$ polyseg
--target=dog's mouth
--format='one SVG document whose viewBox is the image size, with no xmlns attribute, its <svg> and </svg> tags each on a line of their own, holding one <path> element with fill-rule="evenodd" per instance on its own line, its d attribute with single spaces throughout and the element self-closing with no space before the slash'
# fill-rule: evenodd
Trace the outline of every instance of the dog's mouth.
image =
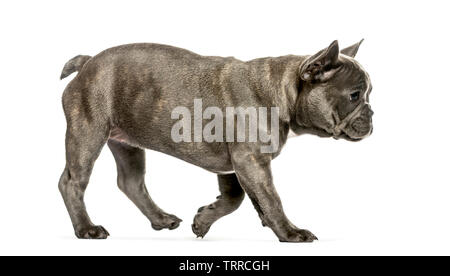
<svg viewBox="0 0 450 276">
<path fill-rule="evenodd" d="M 370 128 L 368 132 L 364 135 L 359 136 L 359 135 L 356 137 L 349 135 L 345 130 L 345 129 L 341 131 L 339 135 L 333 135 L 333 138 L 336 139 L 342 139 L 353 142 L 357 142 L 363 140 L 372 134 L 373 130 L 373 128 L 371 125 Z"/>
<path fill-rule="evenodd" d="M 344 132 L 341 132 L 341 134 L 337 136 L 333 136 L 334 139 L 339 140 L 337 139 L 342 139 L 353 142 L 358 142 L 364 139 L 362 138 L 354 138 L 350 136 Z"/>
<path fill-rule="evenodd" d="M 363 137 L 358 137 L 356 138 L 352 137 L 346 133 L 345 132 L 344 130 L 342 131 L 338 134 L 333 134 L 330 130 L 314 127 L 310 127 L 306 129 L 297 129 L 296 134 L 299 135 L 306 134 L 310 134 L 325 138 L 331 137 L 337 140 L 342 139 L 353 142 L 357 142 L 362 140 L 365 138 Z"/>
</svg>

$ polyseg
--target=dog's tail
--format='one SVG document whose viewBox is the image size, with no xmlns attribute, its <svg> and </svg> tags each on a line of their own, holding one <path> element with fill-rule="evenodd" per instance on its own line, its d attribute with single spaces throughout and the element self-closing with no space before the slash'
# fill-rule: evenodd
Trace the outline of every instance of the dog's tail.
<svg viewBox="0 0 450 276">
<path fill-rule="evenodd" d="M 79 55 L 71 59 L 65 64 L 60 77 L 61 80 L 65 78 L 71 74 L 75 72 L 78 72 L 83 66 L 91 57 L 92 56 L 83 55 Z"/>
</svg>

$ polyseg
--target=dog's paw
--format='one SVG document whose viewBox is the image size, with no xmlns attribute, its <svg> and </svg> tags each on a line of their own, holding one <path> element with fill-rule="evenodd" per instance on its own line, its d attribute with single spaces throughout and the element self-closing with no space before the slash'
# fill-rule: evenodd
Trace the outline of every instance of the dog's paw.
<svg viewBox="0 0 450 276">
<path fill-rule="evenodd" d="M 282 242 L 289 242 L 306 243 L 310 243 L 318 239 L 316 236 L 309 231 L 304 229 L 295 229 L 288 231 L 288 232 L 285 236 L 285 237 L 279 239 L 281 243 Z"/>
<path fill-rule="evenodd" d="M 104 227 L 100 226 L 90 226 L 81 229 L 75 232 L 77 238 L 82 239 L 106 239 L 109 235 L 109 233 Z"/>
<path fill-rule="evenodd" d="M 199 208 L 193 222 L 192 226 L 192 230 L 197 237 L 201 237 L 202 238 L 206 235 L 215 219 L 216 215 L 216 207 L 215 203 L 212 203 L 212 204 L 205 206 Z"/>
<path fill-rule="evenodd" d="M 199 220 L 200 214 L 197 214 L 194 218 L 193 224 L 192 225 L 192 229 L 193 233 L 197 236 L 197 238 L 201 237 L 202 238 L 206 235 L 209 230 L 211 226 L 211 224 L 207 223 L 205 223 Z"/>
<path fill-rule="evenodd" d="M 153 219 L 151 222 L 152 226 L 153 229 L 158 231 L 163 229 L 167 229 L 171 230 L 175 229 L 180 226 L 179 225 L 183 221 L 174 215 L 169 214 L 165 213 L 161 213 L 158 217 L 157 219 Z"/>
</svg>

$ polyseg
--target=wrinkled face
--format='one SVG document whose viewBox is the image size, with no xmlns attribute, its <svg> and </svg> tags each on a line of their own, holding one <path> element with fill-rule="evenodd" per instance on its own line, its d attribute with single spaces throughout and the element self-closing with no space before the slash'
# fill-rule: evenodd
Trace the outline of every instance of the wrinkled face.
<svg viewBox="0 0 450 276">
<path fill-rule="evenodd" d="M 369 76 L 364 70 L 359 63 L 355 61 L 352 57 L 340 53 L 337 49 L 337 57 L 330 57 L 333 59 L 327 60 L 312 61 L 309 72 L 307 69 L 309 64 L 304 64 L 303 73 L 302 77 L 304 80 L 302 89 L 297 102 L 297 123 L 303 126 L 314 130 L 314 133 L 324 136 L 346 139 L 352 141 L 358 141 L 369 136 L 373 131 L 372 120 L 373 112 L 369 104 L 369 97 L 372 87 Z"/>
</svg>

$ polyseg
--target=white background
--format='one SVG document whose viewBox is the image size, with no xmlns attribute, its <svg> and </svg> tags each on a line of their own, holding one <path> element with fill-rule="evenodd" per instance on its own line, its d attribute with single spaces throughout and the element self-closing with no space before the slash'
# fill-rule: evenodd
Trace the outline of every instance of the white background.
<svg viewBox="0 0 450 276">
<path fill-rule="evenodd" d="M 448 1 L 268 1 L 2 1 L 0 5 L 1 50 L 0 67 L 1 172 L 0 201 L 0 254 L 77 255 L 117 254 L 138 255 L 355 255 L 450 254 L 449 109 L 450 92 L 447 85 L 449 74 Z M 148 221 L 117 188 L 115 165 L 111 153 L 105 147 L 96 164 L 86 196 L 87 207 L 93 221 L 109 230 L 111 237 L 103 241 L 77 240 L 57 187 L 65 162 L 64 147 L 65 121 L 61 104 L 62 91 L 72 77 L 59 82 L 59 76 L 65 62 L 77 54 L 93 55 L 112 46 L 135 42 L 157 42 L 186 48 L 204 55 L 234 56 L 244 60 L 267 56 L 314 54 L 337 38 L 342 46 L 348 46 L 365 37 L 357 58 L 371 76 L 373 85 L 371 101 L 374 112 L 374 134 L 364 142 L 356 143 L 306 136 L 291 139 L 273 164 L 275 183 L 288 216 L 297 226 L 310 229 L 321 241 L 311 244 L 281 244 L 269 228 L 263 228 L 255 211 L 247 197 L 239 210 L 214 224 L 204 240 L 196 239 L 189 226 L 198 207 L 212 202 L 219 193 L 215 175 L 176 159 L 154 152 L 147 152 L 147 185 L 155 201 L 166 211 L 175 214 L 185 221 L 174 231 L 153 231 Z"/>
</svg>

